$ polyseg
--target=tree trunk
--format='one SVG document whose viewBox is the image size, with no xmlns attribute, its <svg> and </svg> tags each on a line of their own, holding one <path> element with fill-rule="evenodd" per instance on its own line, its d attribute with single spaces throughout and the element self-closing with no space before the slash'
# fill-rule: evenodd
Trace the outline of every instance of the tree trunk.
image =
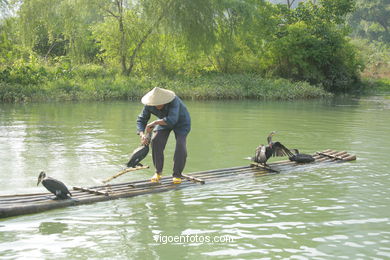
<svg viewBox="0 0 390 260">
<path fill-rule="evenodd" d="M 123 19 L 124 16 L 123 11 L 123 0 L 116 0 L 116 3 L 118 11 L 118 16 L 116 17 L 118 21 L 120 34 L 120 51 L 119 49 L 120 55 L 120 59 L 122 71 L 122 74 L 126 74 L 127 70 L 126 60 L 125 41 L 125 33 Z"/>
<path fill-rule="evenodd" d="M 126 74 L 127 72 L 126 60 L 125 49 L 125 34 L 123 22 L 123 16 L 121 15 L 119 19 L 119 28 L 121 36 L 120 43 L 120 58 L 122 70 L 122 74 Z"/>
<path fill-rule="evenodd" d="M 47 62 L 47 59 L 55 45 L 57 44 L 56 40 L 54 40 L 54 41 L 47 52 L 44 58 L 45 62 Z"/>
<path fill-rule="evenodd" d="M 287 0 L 287 4 L 289 9 L 291 9 L 293 4 L 295 1 L 296 0 Z"/>
<path fill-rule="evenodd" d="M 129 76 L 131 74 L 135 64 L 135 59 L 139 51 L 140 50 L 147 39 L 151 34 L 155 28 L 157 28 L 163 17 L 164 17 L 165 13 L 163 12 L 152 27 L 149 28 L 149 29 L 141 39 L 138 43 L 134 50 L 133 50 L 132 54 L 130 58 L 130 63 L 125 75 Z"/>
</svg>

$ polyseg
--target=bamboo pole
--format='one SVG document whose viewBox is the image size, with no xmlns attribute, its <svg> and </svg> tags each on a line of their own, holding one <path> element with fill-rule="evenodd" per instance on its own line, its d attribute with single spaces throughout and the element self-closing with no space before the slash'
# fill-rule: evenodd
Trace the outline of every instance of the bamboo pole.
<svg viewBox="0 0 390 260">
<path fill-rule="evenodd" d="M 350 155 L 346 157 L 345 156 L 344 161 L 351 161 L 356 160 L 356 155 Z"/>
<path fill-rule="evenodd" d="M 138 170 L 145 169 L 149 168 L 149 166 L 139 166 L 132 168 L 128 168 L 123 170 L 112 176 L 102 181 L 104 183 L 110 182 L 112 180 L 128 172 L 130 172 Z"/>
<path fill-rule="evenodd" d="M 191 181 L 199 182 L 201 184 L 205 184 L 205 181 L 202 179 L 200 179 L 196 177 L 184 175 L 182 175 L 183 177 Z"/>
<path fill-rule="evenodd" d="M 270 166 L 268 166 L 268 167 L 261 164 L 260 163 L 252 162 L 251 165 L 252 167 L 252 165 L 256 167 L 258 167 L 271 172 L 278 172 L 280 171 L 270 168 Z"/>
<path fill-rule="evenodd" d="M 212 170 L 202 171 L 191 173 L 192 176 L 196 175 L 216 172 L 220 173 L 229 172 L 236 170 L 248 169 L 252 168 L 249 166 L 238 166 L 240 167 L 236 167 L 220 169 Z M 134 181 L 121 183 L 101 185 L 97 186 L 89 187 L 90 188 L 105 188 L 109 187 L 114 188 L 120 186 L 126 186 L 143 183 L 149 183 L 149 180 L 141 180 L 139 181 Z M 172 178 L 170 177 L 166 176 L 168 177 L 164 177 L 160 180 L 168 179 Z"/>
<path fill-rule="evenodd" d="M 342 155 L 346 154 L 346 152 L 337 152 L 329 153 L 317 152 L 318 154 L 334 159 L 343 160 L 342 157 L 339 156 Z"/>
<path fill-rule="evenodd" d="M 90 193 L 98 195 L 102 195 L 107 196 L 109 195 L 108 192 L 102 192 L 95 189 L 91 189 L 75 186 L 72 188 L 75 190 L 79 190 L 81 191 Z"/>
</svg>

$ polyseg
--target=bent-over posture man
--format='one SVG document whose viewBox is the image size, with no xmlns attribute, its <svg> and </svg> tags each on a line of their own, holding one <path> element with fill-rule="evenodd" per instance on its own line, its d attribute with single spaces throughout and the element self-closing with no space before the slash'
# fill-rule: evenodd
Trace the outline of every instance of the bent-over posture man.
<svg viewBox="0 0 390 260">
<path fill-rule="evenodd" d="M 187 136 L 191 128 L 191 121 L 189 113 L 185 105 L 179 97 L 172 91 L 156 87 L 142 98 L 141 102 L 145 105 L 141 113 L 137 119 L 137 131 L 141 138 L 143 145 L 148 143 L 147 134 L 154 129 L 155 133 L 151 141 L 153 162 L 156 169 L 156 174 L 151 178 L 151 182 L 157 182 L 161 179 L 162 175 L 164 160 L 164 150 L 171 131 L 173 130 L 176 140 L 176 146 L 174 156 L 173 179 L 173 184 L 180 184 L 183 170 L 185 166 L 187 156 L 186 141 Z M 148 124 L 151 114 L 155 115 L 158 119 Z"/>
</svg>

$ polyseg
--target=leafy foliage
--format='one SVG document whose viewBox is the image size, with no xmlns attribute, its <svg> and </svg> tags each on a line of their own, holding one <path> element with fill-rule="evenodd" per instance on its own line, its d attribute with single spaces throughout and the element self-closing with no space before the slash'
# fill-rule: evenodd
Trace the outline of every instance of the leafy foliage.
<svg viewBox="0 0 390 260">
<path fill-rule="evenodd" d="M 368 1 L 362 0 L 356 0 L 356 11 L 350 15 L 349 24 L 353 27 L 354 35 L 372 40 L 384 42 L 388 44 L 390 43 L 390 2 L 387 0 L 372 0 Z"/>
<path fill-rule="evenodd" d="M 347 13 L 351 11 L 353 7 L 352 1 L 322 1 L 320 5 L 315 5 L 311 2 L 302 3 L 295 9 L 284 9 L 285 15 L 288 19 L 286 24 L 281 25 L 276 39 L 269 44 L 271 50 L 267 59 L 272 60 L 272 73 L 279 76 L 283 76 L 295 80 L 304 80 L 314 84 L 322 84 L 326 90 L 334 92 L 348 91 L 359 81 L 359 72 L 362 66 L 355 49 L 348 41 L 346 37 L 346 31 L 340 24 Z"/>
<path fill-rule="evenodd" d="M 90 62 L 94 59 L 97 49 L 89 27 L 91 23 L 95 22 L 102 17 L 96 17 L 97 12 L 95 5 L 88 5 L 86 1 L 38 0 L 25 0 L 21 5 L 18 13 L 19 17 L 20 30 L 20 34 L 23 44 L 42 57 L 46 59 L 49 57 L 68 56 L 76 63 Z"/>
<path fill-rule="evenodd" d="M 333 92 L 348 91 L 358 82 L 362 65 L 357 51 L 350 43 L 345 22 L 346 16 L 354 10 L 354 0 L 340 0 L 298 1 L 283 1 L 287 4 L 275 4 L 267 1 L 249 0 L 141 0 L 137 1 L 123 0 L 25 0 L 10 2 L 20 5 L 15 15 L 3 18 L 0 24 L 0 71 L 1 75 L 0 82 L 21 85 L 57 84 L 63 86 L 56 89 L 62 93 L 76 93 L 84 87 L 73 82 L 82 75 L 86 77 L 84 83 L 101 74 L 112 81 L 123 77 L 134 80 L 157 76 L 163 78 L 207 76 L 211 73 L 250 75 L 255 74 L 263 78 L 280 77 L 299 82 L 305 81 Z M 124 86 L 122 84 L 111 84 L 110 93 L 114 92 L 114 86 Z M 380 6 L 384 0 L 374 0 Z M 224 85 L 227 92 L 229 87 Z M 85 69 L 89 65 L 91 70 Z"/>
</svg>

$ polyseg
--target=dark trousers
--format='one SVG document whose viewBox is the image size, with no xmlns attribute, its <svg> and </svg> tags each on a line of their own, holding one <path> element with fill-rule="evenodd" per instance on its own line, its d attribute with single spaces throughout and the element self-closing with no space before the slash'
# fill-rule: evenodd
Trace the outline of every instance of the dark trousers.
<svg viewBox="0 0 390 260">
<path fill-rule="evenodd" d="M 154 165 L 157 173 L 161 174 L 163 169 L 164 161 L 164 151 L 169 135 L 171 131 L 169 130 L 160 130 L 155 133 L 152 139 L 151 146 L 152 144 L 152 156 Z M 187 135 L 179 135 L 175 133 L 176 142 L 176 146 L 174 155 L 174 159 L 173 176 L 176 177 L 181 177 L 181 175 L 185 166 L 187 155 L 186 143 L 186 139 Z"/>
</svg>

